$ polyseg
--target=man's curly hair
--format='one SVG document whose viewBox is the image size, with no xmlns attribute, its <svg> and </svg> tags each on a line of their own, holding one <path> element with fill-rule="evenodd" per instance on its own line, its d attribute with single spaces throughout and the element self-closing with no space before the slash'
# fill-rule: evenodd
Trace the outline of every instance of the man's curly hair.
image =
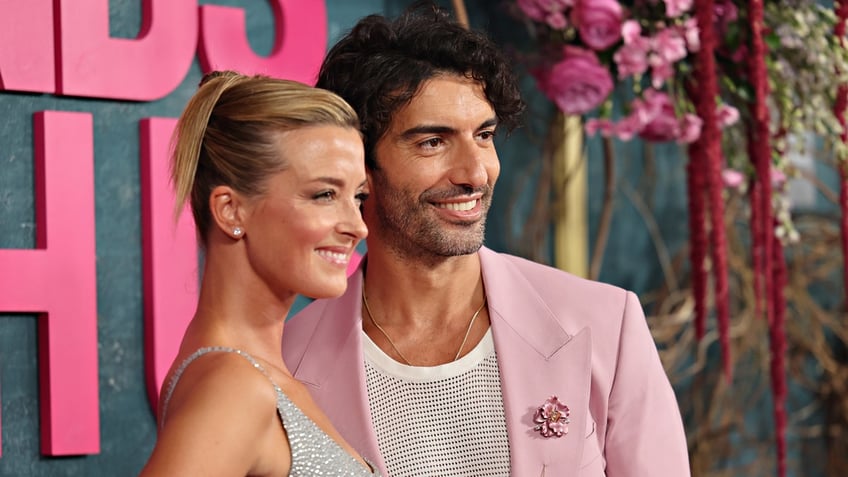
<svg viewBox="0 0 848 477">
<path fill-rule="evenodd" d="M 396 111 L 408 103 L 418 91 L 422 83 L 438 75 L 447 74 L 468 76 L 481 83 L 487 98 L 495 111 L 500 126 L 510 131 L 517 127 L 524 108 L 517 82 L 507 60 L 499 48 L 485 34 L 467 29 L 452 19 L 447 12 L 434 5 L 418 3 L 393 21 L 379 15 L 370 15 L 360 20 L 349 33 L 331 48 L 322 65 L 316 86 L 335 92 L 351 104 L 359 116 L 365 138 L 366 165 L 373 169 L 378 168 L 373 155 L 375 144 L 385 133 Z"/>
</svg>

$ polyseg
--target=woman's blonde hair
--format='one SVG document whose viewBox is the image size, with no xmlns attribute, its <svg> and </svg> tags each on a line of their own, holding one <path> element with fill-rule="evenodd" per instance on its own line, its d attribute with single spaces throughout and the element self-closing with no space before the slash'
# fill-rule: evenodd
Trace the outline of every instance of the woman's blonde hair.
<svg viewBox="0 0 848 477">
<path fill-rule="evenodd" d="M 331 92 L 293 81 L 258 75 L 249 76 L 230 71 L 208 73 L 201 82 L 198 90 L 188 103 L 179 119 L 172 141 L 171 177 L 176 194 L 176 217 L 180 213 L 186 201 L 190 199 L 192 211 L 199 235 L 204 245 L 211 219 L 209 197 L 213 188 L 220 185 L 227 185 L 249 197 L 263 194 L 266 181 L 271 175 L 285 169 L 287 165 L 278 146 L 279 134 L 286 131 L 316 125 L 330 125 L 359 129 L 359 123 L 356 113 L 343 99 Z"/>
</svg>

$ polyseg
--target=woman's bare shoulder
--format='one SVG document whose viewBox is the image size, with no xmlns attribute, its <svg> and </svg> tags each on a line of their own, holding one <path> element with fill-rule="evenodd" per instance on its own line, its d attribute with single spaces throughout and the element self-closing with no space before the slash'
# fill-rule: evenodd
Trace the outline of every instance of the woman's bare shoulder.
<svg viewBox="0 0 848 477">
<path fill-rule="evenodd" d="M 276 392 L 269 378 L 244 357 L 235 353 L 215 352 L 200 356 L 184 369 L 169 401 L 154 451 L 148 466 L 154 469 L 163 463 L 169 474 L 226 475 L 246 475 L 261 459 L 262 439 L 278 439 L 282 433 L 276 411 Z M 283 455 L 290 454 L 281 449 Z"/>
</svg>

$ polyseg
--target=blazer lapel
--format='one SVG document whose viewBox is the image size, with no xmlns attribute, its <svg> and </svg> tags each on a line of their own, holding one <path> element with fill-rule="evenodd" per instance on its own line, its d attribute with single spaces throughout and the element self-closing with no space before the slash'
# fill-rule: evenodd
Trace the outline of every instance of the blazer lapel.
<svg viewBox="0 0 848 477">
<path fill-rule="evenodd" d="M 380 455 L 369 408 L 361 337 L 361 305 L 362 273 L 360 269 L 350 277 L 346 293 L 338 299 L 323 301 L 324 307 L 314 319 L 318 320 L 314 331 L 305 349 L 302 360 L 294 372 L 294 377 L 308 386 L 314 399 L 344 438 L 349 443 L 369 461 L 381 469 L 382 474 L 386 475 L 385 465 Z"/>
<path fill-rule="evenodd" d="M 496 253 L 484 248 L 480 252 L 482 272 L 489 308 L 491 324 L 500 371 L 505 414 L 509 438 L 512 475 L 530 476 L 545 475 L 549 476 L 576 475 L 580 467 L 589 415 L 591 338 L 589 329 L 584 329 L 573 335 L 568 334 L 519 269 Z M 533 417 L 537 408 L 553 395 L 570 408 L 569 433 L 561 437 L 543 437 L 534 427 Z"/>
</svg>

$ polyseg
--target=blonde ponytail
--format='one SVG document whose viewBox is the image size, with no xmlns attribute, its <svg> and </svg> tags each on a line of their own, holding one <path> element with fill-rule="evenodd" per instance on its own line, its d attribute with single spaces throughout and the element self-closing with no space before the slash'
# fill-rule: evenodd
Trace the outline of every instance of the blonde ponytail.
<svg viewBox="0 0 848 477">
<path fill-rule="evenodd" d="M 204 76 L 196 93 L 189 101 L 183 111 L 173 135 L 171 142 L 173 152 L 171 164 L 171 179 L 175 192 L 176 197 L 174 215 L 177 220 L 185 203 L 191 195 L 199 162 L 207 126 L 214 109 L 221 95 L 232 85 L 238 82 L 241 77 L 237 73 L 229 71 L 221 72 L 215 71 Z"/>
</svg>

